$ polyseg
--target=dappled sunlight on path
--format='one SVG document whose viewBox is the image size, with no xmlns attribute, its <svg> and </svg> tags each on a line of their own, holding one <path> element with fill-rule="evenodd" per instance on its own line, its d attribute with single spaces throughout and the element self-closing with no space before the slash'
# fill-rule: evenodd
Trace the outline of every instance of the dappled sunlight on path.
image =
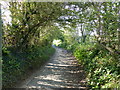
<svg viewBox="0 0 120 90">
<path fill-rule="evenodd" d="M 32 88 L 48 89 L 49 87 L 49 89 L 60 88 L 77 88 L 86 89 L 85 80 L 85 74 L 80 65 L 77 64 L 77 62 L 73 56 L 65 50 L 64 49 L 56 48 L 56 52 L 52 58 L 35 74 L 33 78 L 26 83 L 27 84 L 21 87 Z"/>
</svg>

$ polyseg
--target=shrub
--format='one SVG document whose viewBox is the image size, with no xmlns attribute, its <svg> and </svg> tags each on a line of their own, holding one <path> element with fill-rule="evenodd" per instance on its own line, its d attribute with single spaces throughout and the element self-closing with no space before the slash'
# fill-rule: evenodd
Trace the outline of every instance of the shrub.
<svg viewBox="0 0 120 90">
<path fill-rule="evenodd" d="M 13 87 L 14 84 L 28 73 L 25 72 L 32 68 L 35 69 L 35 68 L 39 68 L 45 61 L 49 59 L 51 55 L 55 52 L 55 49 L 48 46 L 42 47 L 38 46 L 34 46 L 34 47 L 28 49 L 21 53 L 15 52 L 17 50 L 13 51 L 15 50 L 12 50 L 12 47 L 9 51 L 7 48 L 5 49 L 4 50 L 3 60 L 2 75 L 3 76 L 2 79 L 3 87 L 7 88 L 8 87 Z"/>
<path fill-rule="evenodd" d="M 73 52 L 74 55 L 79 62 L 79 63 L 83 64 L 84 68 L 88 75 L 87 76 L 88 85 L 92 88 L 113 88 L 120 87 L 119 83 L 120 77 L 120 72 L 119 67 L 120 69 L 120 64 L 114 60 L 114 58 L 110 55 L 108 51 L 100 49 L 95 43 L 95 45 L 89 44 L 81 44 L 76 46 L 75 47 L 75 48 Z M 74 46 L 73 44 L 72 46 Z"/>
</svg>

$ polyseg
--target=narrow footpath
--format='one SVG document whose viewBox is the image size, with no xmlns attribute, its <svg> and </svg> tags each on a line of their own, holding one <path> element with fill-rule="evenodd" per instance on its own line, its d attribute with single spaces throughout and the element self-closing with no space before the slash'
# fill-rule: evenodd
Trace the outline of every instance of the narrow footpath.
<svg viewBox="0 0 120 90">
<path fill-rule="evenodd" d="M 62 88 L 72 88 L 87 89 L 86 84 L 85 78 L 85 74 L 81 66 L 77 64 L 77 60 L 75 60 L 75 58 L 70 54 L 72 53 L 68 53 L 66 50 L 59 48 L 55 48 L 56 50 L 55 54 L 54 54 L 48 62 L 43 66 L 33 75 L 23 83 L 24 84 L 19 87 L 22 88 L 39 88 L 41 90 L 53 90 L 57 88 L 59 89 Z"/>
</svg>

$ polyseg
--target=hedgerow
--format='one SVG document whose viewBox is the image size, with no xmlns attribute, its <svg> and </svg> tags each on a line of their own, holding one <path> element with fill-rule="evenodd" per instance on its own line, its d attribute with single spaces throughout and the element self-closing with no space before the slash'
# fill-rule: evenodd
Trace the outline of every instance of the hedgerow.
<svg viewBox="0 0 120 90">
<path fill-rule="evenodd" d="M 120 86 L 120 65 L 117 60 L 114 59 L 107 50 L 103 50 L 96 45 L 98 44 L 78 44 L 80 45 L 76 44 L 78 45 L 73 45 L 73 46 L 70 50 L 72 50 L 73 54 L 79 62 L 79 64 L 83 65 L 84 67 L 84 69 L 87 74 L 87 78 L 86 78 L 88 86 L 90 87 L 88 88 L 119 88 Z M 75 49 L 73 50 L 72 48 L 73 48 Z"/>
<path fill-rule="evenodd" d="M 27 72 L 29 72 L 29 70 L 34 69 L 32 70 L 39 68 L 40 68 L 41 65 L 48 60 L 49 60 L 50 56 L 55 52 L 55 49 L 51 47 L 47 46 L 42 47 L 40 46 L 35 46 L 32 48 L 30 48 L 26 50 L 23 51 L 25 52 L 17 52 L 12 48 L 8 49 L 6 48 L 2 50 L 4 50 L 3 53 L 4 54 L 3 59 L 2 72 L 3 70 L 2 77 L 3 75 L 2 79 L 3 89 L 4 87 L 6 88 L 13 87 L 15 84 L 16 83 L 23 78 L 27 76 Z"/>
</svg>

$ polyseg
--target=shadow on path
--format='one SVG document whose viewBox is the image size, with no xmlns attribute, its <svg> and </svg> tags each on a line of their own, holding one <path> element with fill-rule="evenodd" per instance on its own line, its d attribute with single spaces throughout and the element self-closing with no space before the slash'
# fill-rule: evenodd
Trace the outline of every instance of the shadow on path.
<svg viewBox="0 0 120 90">
<path fill-rule="evenodd" d="M 56 48 L 56 52 L 52 58 L 36 73 L 36 75 L 32 76 L 34 77 L 27 81 L 26 84 L 21 87 L 22 89 L 23 87 L 30 88 L 39 88 L 44 90 L 49 89 L 49 90 L 52 89 L 59 88 L 57 89 L 64 88 L 72 88 L 87 89 L 86 84 L 85 78 L 85 74 L 81 66 L 77 64 L 77 62 L 73 56 L 65 50 L 60 48 Z"/>
</svg>

